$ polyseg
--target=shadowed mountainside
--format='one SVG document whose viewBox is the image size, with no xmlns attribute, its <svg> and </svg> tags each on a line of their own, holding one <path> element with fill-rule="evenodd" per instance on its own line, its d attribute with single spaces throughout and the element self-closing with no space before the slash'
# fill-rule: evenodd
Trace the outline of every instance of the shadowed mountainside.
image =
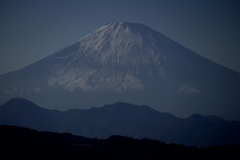
<svg viewBox="0 0 240 160">
<path fill-rule="evenodd" d="M 183 144 L 189 146 L 196 146 L 203 147 L 224 144 L 232 145 L 230 144 L 240 143 L 240 122 L 234 121 L 226 121 L 215 116 L 202 116 L 198 114 L 194 114 L 186 119 L 178 118 L 170 114 L 157 111 L 147 106 L 139 106 L 121 102 L 110 105 L 106 105 L 100 108 L 82 109 L 83 110 L 73 109 L 65 111 L 49 110 L 41 108 L 29 101 L 19 98 L 11 100 L 0 106 L 0 124 L 5 124 L 26 127 L 42 131 L 66 132 L 92 138 L 96 137 L 99 138 L 107 138 L 112 135 L 119 135 L 137 138 L 148 138 L 158 140 L 169 143 Z"/>
</svg>

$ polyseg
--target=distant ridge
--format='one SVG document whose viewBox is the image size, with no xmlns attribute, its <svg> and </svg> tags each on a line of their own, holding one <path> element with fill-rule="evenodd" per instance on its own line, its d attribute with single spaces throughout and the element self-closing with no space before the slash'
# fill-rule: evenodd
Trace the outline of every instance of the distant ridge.
<svg viewBox="0 0 240 160">
<path fill-rule="evenodd" d="M 50 110 L 42 108 L 41 108 L 32 102 L 21 98 L 14 98 L 0 106 L 0 120 L 1 124 L 6 124 L 19 126 L 26 127 L 33 129 L 41 130 L 46 131 L 56 131 L 57 127 L 62 117 L 62 112 L 55 110 Z"/>
<path fill-rule="evenodd" d="M 193 146 L 204 147 L 225 144 L 229 145 L 233 144 L 240 143 L 240 122 L 235 121 L 229 122 L 215 116 L 202 116 L 198 114 L 195 114 L 186 119 L 178 118 L 168 113 L 162 113 L 147 106 L 140 106 L 127 103 L 119 102 L 99 108 L 94 107 L 90 109 L 71 109 L 63 112 L 55 110 L 49 110 L 41 108 L 29 101 L 19 98 L 11 100 L 0 106 L 0 125 L 6 125 L 4 124 L 26 127 L 42 131 L 50 131 L 64 133 L 70 133 L 77 135 L 93 138 L 95 137 L 100 138 L 107 138 L 112 135 L 119 135 L 141 139 L 142 138 L 148 138 L 165 142 L 171 144 L 169 143 L 183 144 L 187 146 Z"/>
</svg>

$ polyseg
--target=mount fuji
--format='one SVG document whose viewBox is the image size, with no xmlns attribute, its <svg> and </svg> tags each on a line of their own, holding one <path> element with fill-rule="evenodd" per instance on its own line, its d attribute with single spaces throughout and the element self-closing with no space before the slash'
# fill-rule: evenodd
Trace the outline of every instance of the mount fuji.
<svg viewBox="0 0 240 160">
<path fill-rule="evenodd" d="M 131 103 L 139 105 L 148 105 L 162 112 L 169 112 L 180 117 L 186 117 L 194 113 L 198 113 L 204 115 L 216 115 L 229 120 L 240 120 L 240 74 L 211 61 L 184 47 L 156 31 L 140 23 L 119 22 L 121 23 L 110 23 L 98 29 L 75 42 L 46 57 L 26 67 L 16 71 L 7 73 L 0 76 L 0 103 L 3 103 L 12 98 L 19 97 L 28 99 L 45 108 L 65 110 L 71 108 L 87 108 L 101 106 L 119 101 Z"/>
</svg>

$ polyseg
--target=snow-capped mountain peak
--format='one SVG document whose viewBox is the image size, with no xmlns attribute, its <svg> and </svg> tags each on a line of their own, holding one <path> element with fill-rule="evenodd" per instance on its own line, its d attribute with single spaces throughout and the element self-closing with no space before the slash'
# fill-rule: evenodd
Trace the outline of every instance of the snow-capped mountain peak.
<svg viewBox="0 0 240 160">
<path fill-rule="evenodd" d="M 110 23 L 102 27 L 82 38 L 74 43 L 51 55 L 47 58 L 54 59 L 60 59 L 64 62 L 60 66 L 55 68 L 52 72 L 57 74 L 49 80 L 49 85 L 60 85 L 65 87 L 65 89 L 72 91 L 76 88 L 80 88 L 83 90 L 109 89 L 117 91 L 122 91 L 128 89 L 143 89 L 143 85 L 139 77 L 141 75 L 146 74 L 150 76 L 154 73 L 161 77 L 165 76 L 166 72 L 160 64 L 166 61 L 166 56 L 161 53 L 162 48 L 158 46 L 163 42 L 159 41 L 166 37 L 139 23 L 133 23 L 121 22 L 119 23 Z"/>
<path fill-rule="evenodd" d="M 237 113 L 240 105 L 239 97 L 240 93 L 240 74 L 217 64 L 184 47 L 156 31 L 140 23 L 120 22 L 113 22 L 105 25 L 73 43 L 46 57 L 22 69 L 0 76 L 0 102 L 3 103 L 11 98 L 18 97 L 26 98 L 46 108 L 50 108 L 55 106 L 62 109 L 77 107 L 82 108 L 87 108 L 95 106 L 99 106 L 119 101 L 142 105 L 148 105 L 154 108 L 165 112 L 169 112 L 178 116 L 188 116 L 194 113 L 199 113 L 205 115 L 214 114 L 220 116 L 228 112 Z"/>
</svg>

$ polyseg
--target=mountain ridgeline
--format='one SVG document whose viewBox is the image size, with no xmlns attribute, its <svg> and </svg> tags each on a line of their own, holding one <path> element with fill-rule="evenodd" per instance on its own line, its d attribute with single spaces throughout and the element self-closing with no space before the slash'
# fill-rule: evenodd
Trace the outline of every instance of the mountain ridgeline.
<svg viewBox="0 0 240 160">
<path fill-rule="evenodd" d="M 239 120 L 240 110 L 240 74 L 213 62 L 193 52 L 154 30 L 139 23 L 120 22 L 118 23 L 110 23 L 98 29 L 75 42 L 48 56 L 24 68 L 0 76 L 0 102 L 1 104 L 15 97 L 20 97 L 28 99 L 45 108 L 64 110 L 72 108 L 76 108 L 85 109 L 93 107 L 99 107 L 107 104 L 111 104 L 119 101 L 141 105 L 148 105 L 159 111 L 168 112 L 174 115 L 185 118 L 194 113 L 198 113 L 204 115 L 216 115 L 229 120 Z"/>
<path fill-rule="evenodd" d="M 80 136 L 75 136 L 71 134 L 67 133 L 40 132 L 26 128 L 13 126 L 0 125 L 0 146 L 1 150 L 0 159 L 9 160 L 16 159 L 20 160 L 31 159 L 38 159 L 53 160 L 55 159 L 62 160 L 66 159 L 71 160 L 75 160 L 79 159 L 84 160 L 90 160 L 94 159 L 103 160 L 154 160 L 158 159 L 165 160 L 171 160 L 202 159 L 206 160 L 217 159 L 239 159 L 239 153 L 240 145 L 238 144 L 229 146 L 225 145 L 208 147 L 208 148 L 187 147 L 183 145 L 178 145 L 174 144 L 168 145 L 166 143 L 148 139 L 147 138 L 141 139 L 134 139 L 130 137 L 116 136 L 112 136 L 106 139 L 98 139 L 94 138 L 92 139 Z"/>
<path fill-rule="evenodd" d="M 44 109 L 39 107 L 33 103 L 24 99 L 18 98 L 11 100 L 0 106 L 0 125 L 11 125 L 25 127 L 42 131 L 49 131 L 63 133 L 70 133 L 76 135 L 92 138 L 107 138 L 113 135 L 118 135 L 136 138 L 138 139 L 147 138 L 168 143 L 182 144 L 188 146 L 192 146 L 205 147 L 224 144 L 229 145 L 240 143 L 240 122 L 236 121 L 227 121 L 215 116 L 202 116 L 198 114 L 195 114 L 185 119 L 179 118 L 167 113 L 162 113 L 147 106 L 141 106 L 120 102 L 110 105 L 106 105 L 100 108 L 82 109 L 71 109 L 66 111 L 50 110 Z"/>
</svg>

